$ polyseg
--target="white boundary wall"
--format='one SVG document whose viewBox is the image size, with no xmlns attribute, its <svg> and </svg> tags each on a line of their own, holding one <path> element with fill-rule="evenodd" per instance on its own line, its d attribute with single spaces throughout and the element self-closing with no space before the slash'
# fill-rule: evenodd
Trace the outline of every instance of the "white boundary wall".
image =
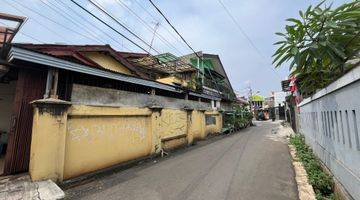
<svg viewBox="0 0 360 200">
<path fill-rule="evenodd" d="M 307 144 L 311 146 L 315 153 L 330 170 L 354 199 L 360 199 L 360 65 L 328 86 L 302 102 L 300 105 L 300 125 L 299 130 L 305 137 Z"/>
</svg>

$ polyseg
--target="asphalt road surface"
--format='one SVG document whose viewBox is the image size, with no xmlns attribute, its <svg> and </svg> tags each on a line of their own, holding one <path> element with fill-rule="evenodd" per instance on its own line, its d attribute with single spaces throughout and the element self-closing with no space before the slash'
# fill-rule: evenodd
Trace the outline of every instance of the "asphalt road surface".
<svg viewBox="0 0 360 200">
<path fill-rule="evenodd" d="M 177 151 L 165 158 L 152 160 L 145 162 L 124 170 L 117 170 L 97 176 L 75 185 L 64 187 L 68 199 L 96 199 L 111 200 L 115 199 L 128 200 L 218 200 L 226 199 L 255 200 L 269 199 L 276 200 L 298 199 L 297 191 L 291 159 L 286 143 L 276 138 L 279 123 L 269 122 L 257 122 L 256 126 L 245 129 L 237 133 L 225 136 L 221 136 L 200 142 L 196 145 L 189 148 Z"/>
</svg>

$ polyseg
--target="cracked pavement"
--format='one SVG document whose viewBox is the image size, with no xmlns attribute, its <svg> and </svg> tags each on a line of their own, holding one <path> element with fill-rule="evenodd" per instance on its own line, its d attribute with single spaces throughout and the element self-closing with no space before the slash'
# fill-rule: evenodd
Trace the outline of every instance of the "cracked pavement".
<svg viewBox="0 0 360 200">
<path fill-rule="evenodd" d="M 49 180 L 48 181 L 44 181 L 32 182 L 28 174 L 21 174 L 20 175 L 5 177 L 0 180 L 0 200 L 49 200 L 60 199 L 64 197 L 64 193 L 56 184 Z"/>
</svg>

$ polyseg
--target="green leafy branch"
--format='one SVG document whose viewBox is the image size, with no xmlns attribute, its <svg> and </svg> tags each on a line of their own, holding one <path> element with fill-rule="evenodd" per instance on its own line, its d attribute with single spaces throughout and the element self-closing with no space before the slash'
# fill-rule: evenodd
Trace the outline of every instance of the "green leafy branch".
<svg viewBox="0 0 360 200">
<path fill-rule="evenodd" d="M 289 67 L 291 75 L 296 75 L 298 79 L 298 84 L 301 91 L 305 96 L 310 95 L 319 89 L 324 87 L 353 67 L 344 64 L 350 59 L 358 55 L 360 48 L 360 0 L 356 0 L 352 2 L 344 4 L 332 10 L 332 5 L 326 6 L 324 1 L 314 7 L 310 6 L 304 11 L 299 11 L 300 19 L 291 18 L 287 19 L 288 25 L 285 26 L 285 32 L 281 32 L 275 33 L 283 39 L 275 43 L 278 47 L 273 56 L 273 63 L 275 67 L 279 67 L 286 63 Z"/>
</svg>

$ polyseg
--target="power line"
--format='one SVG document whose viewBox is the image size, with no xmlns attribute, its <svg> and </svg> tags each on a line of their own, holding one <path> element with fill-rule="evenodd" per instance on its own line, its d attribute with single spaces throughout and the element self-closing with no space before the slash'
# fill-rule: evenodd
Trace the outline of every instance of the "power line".
<svg viewBox="0 0 360 200">
<path fill-rule="evenodd" d="M 140 38 L 130 30 L 123 24 L 108 12 L 107 12 L 105 8 L 102 7 L 99 3 L 94 0 L 88 0 L 88 1 L 99 9 L 105 14 L 108 16 L 133 35 L 139 39 L 149 47 L 151 47 L 151 45 L 147 44 L 145 41 Z M 73 0 L 69 0 L 71 1 L 88 13 L 90 14 L 97 19 L 104 23 L 110 27 L 114 30 L 116 31 L 117 30 L 113 28 L 109 25 L 104 22 L 95 15 L 76 2 Z M 140 48 L 144 51 L 148 53 L 149 55 L 154 57 L 151 53 L 151 52 L 146 51 L 144 48 L 137 46 Z M 155 52 L 159 54 L 161 53 L 154 49 Z M 185 64 L 187 64 L 182 61 L 180 61 L 181 63 Z M 134 41 L 129 40 L 132 42 Z M 117 32 L 119 33 L 118 30 Z"/>
<path fill-rule="evenodd" d="M 124 37 L 123 35 L 99 18 L 83 7 L 79 4 L 71 0 L 74 3 L 82 9 L 104 24 Z M 15 3 L 16 3 L 25 8 L 49 20 L 50 21 L 55 23 L 54 20 L 50 18 L 48 18 L 36 11 L 15 1 Z M 64 12 L 64 10 L 53 4 L 50 5 L 52 5 L 63 12 L 67 14 L 67 16 L 61 14 L 62 16 L 70 21 L 76 25 L 80 25 L 79 24 L 82 26 L 80 23 L 73 20 L 69 20 L 68 16 L 72 17 L 66 12 Z M 55 9 L 41 0 L 45 5 L 55 12 L 60 14 L 58 10 Z M 43 41 L 38 40 L 35 38 L 29 35 L 22 33 L 20 33 L 26 35 L 27 37 L 32 38 L 37 41 L 41 42 Z M 68 27 L 64 27 L 64 25 L 57 23 L 55 24 L 57 24 L 67 29 L 69 29 Z M 7 2 L 6 3 L 18 10 L 16 7 Z M 151 55 L 150 53 L 143 49 L 143 50 Z M 73 11 L 77 14 L 77 12 L 70 8 Z M 125 37 L 127 39 L 132 42 L 132 41 Z M 45 25 L 42 26 L 46 27 Z M 68 8 L 70 7 L 68 6 L 67 6 Z M 101 40 L 100 43 L 102 43 Z M 137 45 L 136 42 L 135 45 Z M 57 0 L 56 1 L 59 3 Z M 49 30 L 51 30 L 50 28 Z"/>
<path fill-rule="evenodd" d="M 256 46 L 252 41 L 250 38 L 242 28 L 240 25 L 230 12 L 227 8 L 223 3 L 221 0 L 218 0 L 218 1 L 224 9 L 234 23 L 240 31 L 248 41 L 250 44 L 262 58 L 265 58 L 258 48 Z"/>
<path fill-rule="evenodd" d="M 95 25 L 86 18 L 84 17 L 76 11 L 73 8 L 62 1 L 60 0 L 54 0 L 59 4 L 60 4 L 64 7 L 68 9 L 74 13 L 77 16 L 81 19 L 86 22 L 94 28 L 96 29 L 108 37 L 113 41 L 120 45 L 121 47 L 127 49 L 125 50 L 131 51 L 131 50 L 118 41 L 113 37 L 106 32 L 102 30 L 102 29 Z"/>
<path fill-rule="evenodd" d="M 69 0 L 86 12 L 101 22 L 105 25 L 110 28 L 117 33 L 135 45 L 139 48 L 143 50 L 145 52 L 149 54 L 150 56 L 155 57 L 150 52 L 146 50 L 142 47 L 124 35 L 108 24 L 91 12 L 82 6 L 74 0 Z M 116 22 L 121 24 L 121 26 L 125 26 L 122 24 L 108 13 L 107 13 L 105 9 L 102 9 L 103 13 L 110 17 L 110 15 L 112 19 L 116 21 Z M 180 63 L 186 64 L 181 60 L 180 59 Z M 91 0 L 87 0 L 90 1 L 94 6 L 94 4 Z M 129 30 L 133 35 L 135 33 L 133 33 Z M 99 5 L 95 7 L 100 7 Z M 155 52 L 159 53 L 158 51 Z M 138 37 L 137 34 L 136 36 Z M 146 44 L 149 46 L 147 43 Z"/>
<path fill-rule="evenodd" d="M 186 41 L 176 29 L 169 21 L 159 8 L 154 4 L 152 0 L 149 0 L 149 1 L 160 14 L 179 36 L 184 42 L 194 53 L 201 61 L 202 59 Z M 250 39 L 246 34 L 241 27 L 237 22 L 235 19 L 224 5 L 220 0 L 218 0 L 223 6 L 227 12 L 231 17 L 234 22 L 235 22 L 237 26 L 241 31 L 241 33 L 245 34 L 247 38 L 251 41 L 252 46 L 255 47 L 255 48 L 262 58 L 264 59 L 264 57 L 259 50 Z M 208 69 L 210 75 L 212 80 L 213 80 L 216 86 L 218 90 L 219 91 L 220 91 L 218 87 L 218 86 L 217 82 L 213 79 L 212 74 L 210 69 Z M 282 80 L 281 79 L 278 73 L 272 67 L 271 69 L 273 70 L 280 80 Z"/>
<path fill-rule="evenodd" d="M 218 0 L 218 1 L 223 8 L 227 14 L 231 19 L 238 29 L 243 36 L 244 36 L 251 46 L 256 52 L 263 60 L 264 64 L 267 65 L 266 57 L 264 56 L 260 50 L 259 50 L 251 39 L 240 25 L 233 15 L 232 15 L 230 11 L 224 4 L 221 0 Z M 275 73 L 278 77 L 279 78 L 281 79 L 279 74 L 278 73 L 274 68 L 270 67 Z"/>
<path fill-rule="evenodd" d="M 174 39 L 179 43 L 187 48 L 188 47 L 184 44 L 183 43 L 177 36 L 175 36 L 173 32 L 172 32 L 165 26 L 161 23 L 160 24 L 160 20 L 158 19 L 145 8 L 142 4 L 137 1 L 139 0 L 135 0 L 132 2 L 134 2 L 149 16 L 156 22 L 159 22 L 160 26 L 161 27 Z"/>
<path fill-rule="evenodd" d="M 139 48 L 145 52 L 151 54 L 148 51 L 123 34 L 111 26 L 103 20 L 101 19 L 97 16 L 82 6 L 75 1 L 73 0 L 69 0 L 76 5 L 84 11 L 86 12 L 99 21 L 105 25 L 109 28 L 111 29 L 124 38 Z"/>
<path fill-rule="evenodd" d="M 103 7 L 97 2 L 93 0 L 88 0 L 89 2 L 105 14 L 113 20 L 118 24 L 132 35 L 139 40 L 144 44 L 149 47 L 150 47 L 150 45 L 140 37 L 132 31 L 122 23 L 115 17 L 111 14 Z M 152 48 L 156 53 L 160 53 L 160 52 L 153 48 Z M 72 1 L 74 0 L 70 0 Z"/>
<path fill-rule="evenodd" d="M 70 28 L 69 28 L 63 24 L 60 23 L 50 18 L 35 10 L 27 6 L 20 3 L 15 0 L 12 1 L 23 7 L 29 10 L 46 19 L 62 27 L 63 27 L 63 28 L 76 33 L 79 35 L 83 36 L 83 37 L 91 40 L 94 41 L 94 40 L 86 35 L 83 34 L 77 31 Z"/>
<path fill-rule="evenodd" d="M 23 35 L 24 35 L 24 36 L 34 40 L 38 42 L 39 43 L 45 43 L 45 42 L 34 37 L 28 34 L 21 32 L 18 33 Z"/>
<path fill-rule="evenodd" d="M 148 15 L 152 17 L 152 19 L 156 21 L 161 21 L 159 19 L 155 19 L 157 18 L 149 12 L 142 4 L 137 1 L 139 0 L 134 0 L 135 3 L 145 11 Z"/>
<path fill-rule="evenodd" d="M 203 58 L 198 55 L 197 53 L 183 37 L 171 23 L 159 8 L 154 4 L 152 0 L 149 0 L 149 1 L 152 5 L 160 14 L 172 28 L 182 40 L 193 52 L 203 64 L 204 66 Z M 214 78 L 213 78 L 211 70 L 207 67 L 204 68 L 208 70 L 208 71 L 212 81 L 215 85 L 218 92 L 222 91 L 220 90 L 218 85 Z"/>
<path fill-rule="evenodd" d="M 152 5 L 161 15 L 172 28 L 177 34 L 186 45 L 194 52 L 196 56 L 200 58 L 196 52 L 188 43 L 183 37 L 171 23 L 159 8 L 154 4 L 152 0 L 149 0 L 149 1 Z"/>
<path fill-rule="evenodd" d="M 62 36 L 57 32 L 51 29 L 47 26 L 43 24 L 43 23 L 39 21 L 34 18 L 29 18 L 29 20 L 33 20 L 33 21 L 49 31 L 50 32 L 59 37 L 59 38 L 68 42 L 70 42 L 70 41 Z M 14 5 L 10 3 L 5 0 L 4 2 L 16 10 L 23 15 L 27 15 L 17 7 Z"/>
<path fill-rule="evenodd" d="M 148 24 L 147 22 L 134 11 L 128 6 L 120 0 L 115 0 L 116 3 L 130 11 L 130 13 L 134 15 L 150 32 L 154 32 L 157 37 L 165 44 L 170 48 L 171 48 L 178 52 L 180 55 L 184 54 L 181 52 L 165 38 L 159 33 L 155 32 L 157 31 L 149 25 Z"/>
<path fill-rule="evenodd" d="M 44 42 L 28 34 L 21 32 L 17 32 L 20 34 L 24 35 L 24 36 L 34 40 L 40 43 L 44 43 Z M 5 25 L 3 26 L 8 26 L 8 25 L 2 22 L 0 22 L 0 24 Z"/>
<path fill-rule="evenodd" d="M 137 37 L 139 36 L 135 35 L 134 34 L 134 33 L 126 28 L 127 27 L 123 24 L 108 12 L 107 12 L 105 8 L 104 8 L 97 2 L 95 1 L 97 0 L 88 0 L 88 1 L 99 9 L 108 16 L 112 19 L 118 23 L 123 27 L 125 26 L 126 30 L 127 30 L 132 34 Z M 140 38 L 138 39 L 142 40 L 148 47 L 150 47 L 152 46 L 148 44 Z M 150 56 L 153 56 L 150 52 L 146 51 Z M 156 53 L 160 54 L 160 52 L 159 52 L 154 49 L 156 52 Z M 180 61 L 180 63 L 187 64 L 182 61 Z M 72 2 L 75 0 L 71 0 Z"/>
<path fill-rule="evenodd" d="M 83 27 L 84 26 L 80 23 L 75 21 L 76 20 L 71 19 L 72 16 L 70 15 L 62 9 L 57 6 L 56 5 L 51 3 L 51 1 L 46 1 L 49 3 L 66 14 L 68 16 L 65 16 L 57 10 L 56 10 L 52 7 L 41 0 L 39 0 L 52 10 L 59 14 L 76 25 L 79 26 Z M 45 25 L 38 21 L 34 21 L 38 23 L 40 23 L 39 24 L 53 33 L 57 35 L 63 39 L 65 39 L 61 36 L 56 32 L 50 29 Z M 86 27 L 87 32 L 95 38 L 97 42 L 104 43 L 104 42 L 96 38 L 96 34 L 95 36 L 90 29 Z M 19 9 L 15 7 L 15 6 L 8 3 L 8 4 L 21 13 L 22 13 Z M 78 16 L 82 17 L 82 16 L 77 14 L 72 8 L 68 6 L 68 8 L 75 12 Z M 87 20 L 87 22 L 91 24 L 92 26 L 92 23 Z M 120 43 L 119 42 L 120 46 L 124 46 Z M 97 29 L 99 30 L 103 32 L 101 29 Z M 86 18 L 82 18 L 85 20 L 86 20 Z M 62 3 L 61 0 L 60 3 Z M 65 5 L 67 6 L 66 3 Z M 32 9 L 31 11 L 33 11 Z M 95 25 L 94 27 L 96 27 Z"/>
<path fill-rule="evenodd" d="M 84 28 L 84 29 L 88 34 L 92 36 L 93 39 L 100 43 L 102 43 L 104 42 L 97 38 L 97 37 L 94 33 L 85 26 L 71 18 L 71 15 L 69 18 L 68 14 L 61 9 L 60 9 L 50 1 L 40 0 L 40 2 L 44 4 L 47 7 L 56 13 L 60 15 L 65 18 L 65 19 L 69 21 L 77 26 Z M 55 8 L 51 7 L 54 6 Z M 60 10 L 57 10 L 58 9 Z"/>
<path fill-rule="evenodd" d="M 83 27 L 85 31 L 89 34 L 100 43 L 102 44 L 102 43 L 106 44 L 108 42 L 102 38 L 100 39 L 99 40 L 97 35 L 93 33 L 94 31 L 89 28 L 84 24 L 80 22 L 79 22 L 74 18 L 66 10 L 63 10 L 63 8 L 58 6 L 58 5 L 53 3 L 50 1 L 39 0 L 42 2 L 47 5 L 49 8 L 65 18 L 73 23 L 77 26 Z M 78 16 L 82 17 L 83 20 L 88 22 L 87 20 L 80 15 L 79 15 L 75 12 Z M 50 4 L 56 8 L 56 9 L 52 8 L 49 4 L 48 6 L 47 3 L 46 2 L 50 3 Z M 63 5 L 67 6 L 65 3 L 59 2 Z M 73 11 L 71 7 L 68 7 L 69 9 Z M 101 31 L 103 30 L 99 29 L 97 29 Z M 120 46 L 123 46 L 121 43 Z M 56 10 L 57 8 L 59 10 Z M 91 25 L 93 24 L 91 23 L 90 23 Z M 57 0 L 56 1 L 59 3 Z M 59 11 L 60 9 L 60 13 Z"/>
</svg>

